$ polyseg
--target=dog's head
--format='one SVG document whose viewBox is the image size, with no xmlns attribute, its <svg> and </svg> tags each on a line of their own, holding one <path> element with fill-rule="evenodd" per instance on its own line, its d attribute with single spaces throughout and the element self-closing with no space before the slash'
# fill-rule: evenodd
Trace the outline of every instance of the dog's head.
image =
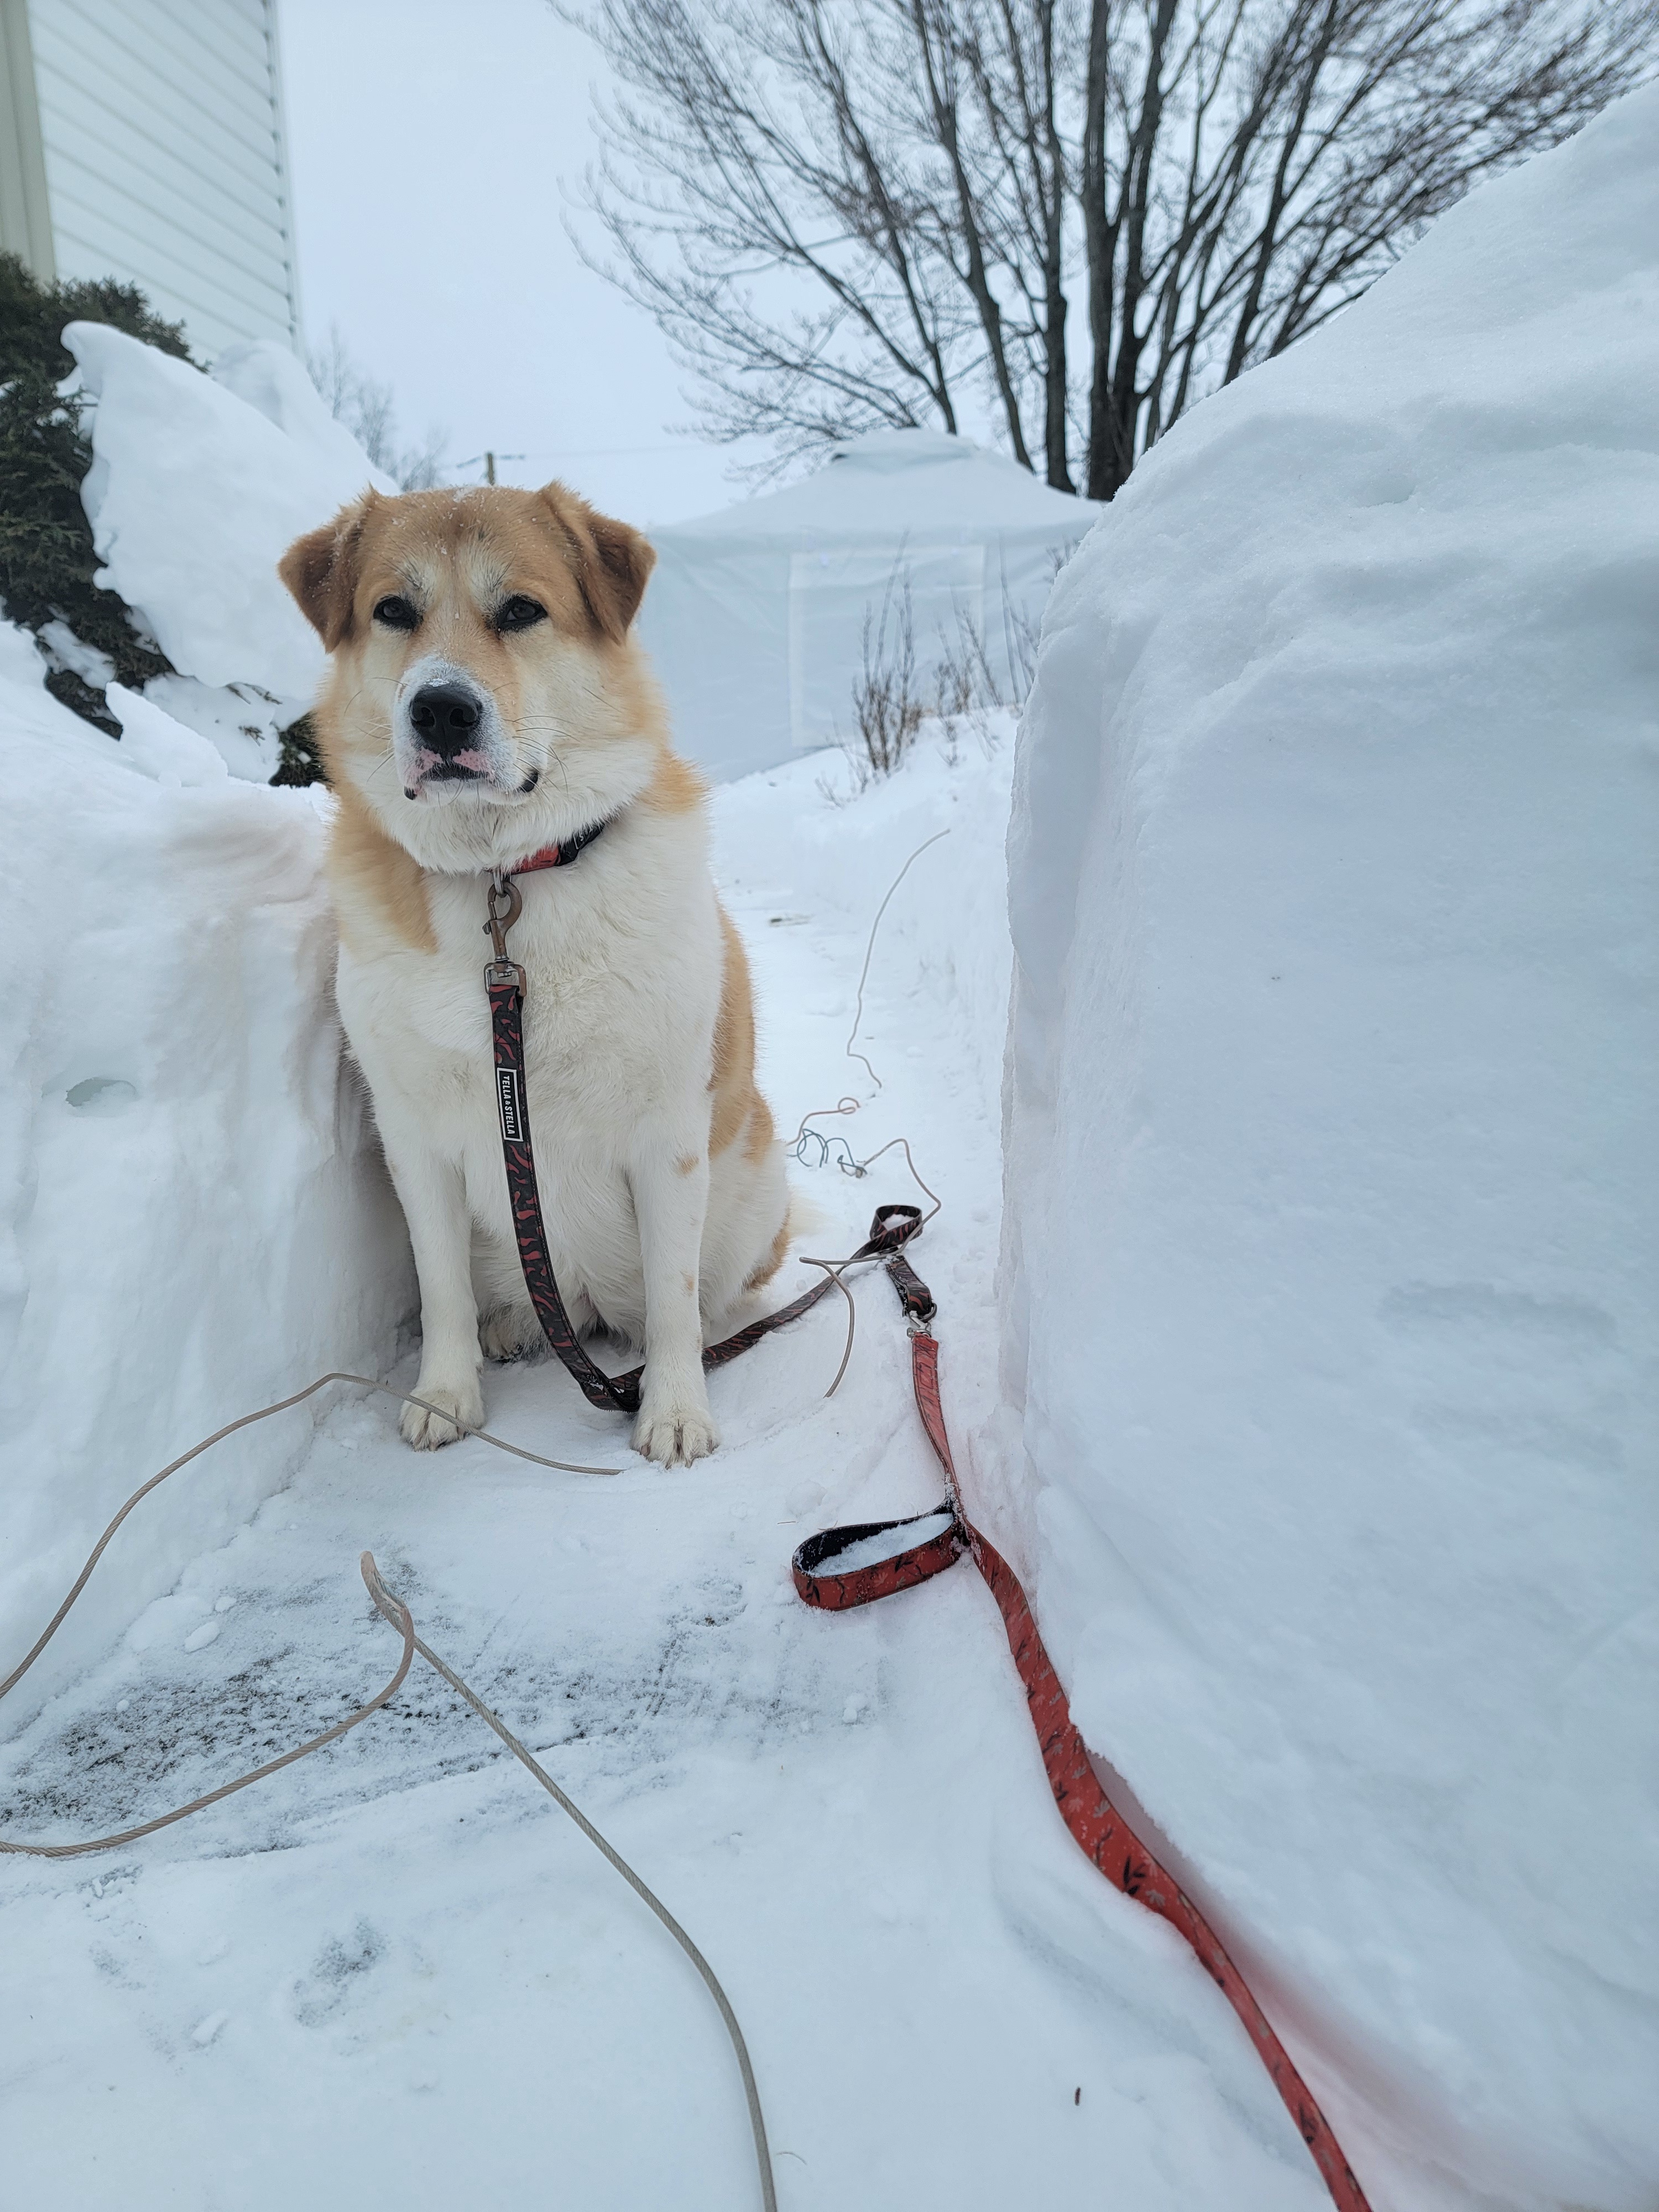
<svg viewBox="0 0 1659 2212">
<path fill-rule="evenodd" d="M 395 838 L 428 866 L 451 868 L 506 864 L 541 843 L 617 811 L 648 781 L 659 742 L 653 696 L 629 634 L 655 557 L 643 538 L 555 483 L 537 493 L 505 488 L 424 491 L 390 499 L 371 492 L 290 547 L 279 567 L 283 579 L 330 651 L 334 668 L 319 713 L 331 779 L 353 787 Z"/>
</svg>

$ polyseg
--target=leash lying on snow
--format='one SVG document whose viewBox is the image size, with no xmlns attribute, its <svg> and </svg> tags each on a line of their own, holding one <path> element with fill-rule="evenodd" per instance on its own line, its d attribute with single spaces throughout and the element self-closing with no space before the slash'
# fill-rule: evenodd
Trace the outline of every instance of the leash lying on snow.
<svg viewBox="0 0 1659 2212">
<path fill-rule="evenodd" d="M 795 1588 L 807 1605 L 828 1610 L 851 1609 L 915 1586 L 950 1567 L 965 1552 L 972 1558 L 1001 1613 L 1012 1656 L 1025 1691 L 1053 1795 L 1067 1827 L 1085 1854 L 1114 1886 L 1171 1923 L 1232 2003 L 1341 2212 L 1368 2212 L 1367 2202 L 1326 2119 L 1243 1978 L 1206 1920 L 1113 1805 L 1099 1783 L 1020 1583 L 1001 1556 L 969 1520 L 963 1508 L 944 1419 L 939 1375 L 939 1345 L 929 1327 L 937 1314 L 933 1295 L 896 1251 L 885 1262 L 909 1328 L 914 1395 L 924 1430 L 945 1476 L 945 1497 L 940 1506 L 903 1519 L 847 1525 L 821 1531 L 799 1546 L 792 1562 Z M 836 1558 L 889 1532 L 945 1517 L 947 1524 L 917 1544 L 867 1564 L 835 1569 Z"/>
<path fill-rule="evenodd" d="M 942 1415 L 933 1297 L 900 1250 L 924 1225 L 915 1206 L 878 1207 L 868 1240 L 847 1263 L 883 1256 L 910 1329 L 913 1389 L 924 1428 L 945 1476 L 947 1496 L 941 1508 L 902 1520 L 850 1525 L 818 1533 L 798 1547 L 792 1565 L 797 1592 L 808 1605 L 836 1611 L 868 1603 L 932 1577 L 968 1551 L 997 1602 L 1027 1697 L 1054 1799 L 1073 1837 L 1109 1881 L 1176 1927 L 1233 2005 L 1341 2212 L 1369 2212 L 1366 2201 L 1328 2124 L 1246 1983 L 1208 1923 L 1114 1807 L 1096 1776 L 1023 1589 L 1007 1564 L 965 1516 Z M 641 1369 L 612 1378 L 592 1362 L 575 1339 L 554 1278 L 540 1204 L 528 1122 L 521 1018 L 526 973 L 507 957 L 506 935 L 522 908 L 514 874 L 568 864 L 600 830 L 595 829 L 493 878 L 486 925 L 495 954 L 484 970 L 491 1010 L 496 1084 L 507 1182 L 526 1284 L 550 1346 L 593 1405 L 636 1411 Z M 704 1366 L 718 1367 L 811 1309 L 836 1285 L 841 1270 L 834 1267 L 806 1294 L 703 1352 Z M 831 1563 L 840 1553 L 889 1531 L 945 1516 L 947 1524 L 916 1545 L 872 1564 L 835 1571 Z M 876 924 L 910 866 L 937 836 L 911 854 L 881 903 Z M 859 988 L 860 1011 L 876 932 L 873 925 Z"/>
</svg>

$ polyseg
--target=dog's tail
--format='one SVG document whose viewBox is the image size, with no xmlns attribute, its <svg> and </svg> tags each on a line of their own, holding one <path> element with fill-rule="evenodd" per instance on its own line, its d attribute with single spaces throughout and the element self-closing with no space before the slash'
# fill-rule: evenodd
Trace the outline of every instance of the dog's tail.
<svg viewBox="0 0 1659 2212">
<path fill-rule="evenodd" d="M 792 1184 L 788 1189 L 788 1208 L 785 1222 L 784 1242 L 786 1251 L 807 1238 L 820 1239 L 835 1226 L 830 1216 L 815 1198 L 803 1192 Z"/>
</svg>

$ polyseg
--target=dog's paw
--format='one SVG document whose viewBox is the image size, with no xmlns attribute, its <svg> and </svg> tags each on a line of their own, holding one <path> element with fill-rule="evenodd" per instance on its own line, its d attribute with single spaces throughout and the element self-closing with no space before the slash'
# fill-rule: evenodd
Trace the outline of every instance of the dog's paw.
<svg viewBox="0 0 1659 2212">
<path fill-rule="evenodd" d="M 641 1409 L 633 1433 L 633 1449 L 642 1455 L 665 1466 L 688 1465 L 717 1449 L 720 1437 L 707 1406 L 684 1405 Z"/>
<path fill-rule="evenodd" d="M 405 1404 L 399 1427 L 405 1441 L 416 1449 L 436 1449 L 457 1441 L 463 1431 L 481 1426 L 483 1411 L 482 1395 L 476 1383 L 464 1390 L 446 1389 L 441 1386 L 418 1388 L 415 1395 L 427 1401 L 427 1405 Z"/>
<path fill-rule="evenodd" d="M 534 1308 L 527 1303 L 497 1307 L 484 1316 L 479 1324 L 480 1346 L 485 1358 L 501 1363 L 541 1355 L 546 1349 L 546 1340 Z"/>
</svg>

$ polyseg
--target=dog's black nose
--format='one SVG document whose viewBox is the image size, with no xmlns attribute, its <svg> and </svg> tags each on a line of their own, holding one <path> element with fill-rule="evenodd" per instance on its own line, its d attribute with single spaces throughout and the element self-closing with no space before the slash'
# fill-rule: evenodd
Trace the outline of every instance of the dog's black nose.
<svg viewBox="0 0 1659 2212">
<path fill-rule="evenodd" d="M 476 695 L 460 684 L 445 683 L 425 685 L 410 700 L 408 711 L 411 727 L 422 745 L 441 755 L 449 757 L 470 748 L 482 718 L 482 706 Z"/>
</svg>

